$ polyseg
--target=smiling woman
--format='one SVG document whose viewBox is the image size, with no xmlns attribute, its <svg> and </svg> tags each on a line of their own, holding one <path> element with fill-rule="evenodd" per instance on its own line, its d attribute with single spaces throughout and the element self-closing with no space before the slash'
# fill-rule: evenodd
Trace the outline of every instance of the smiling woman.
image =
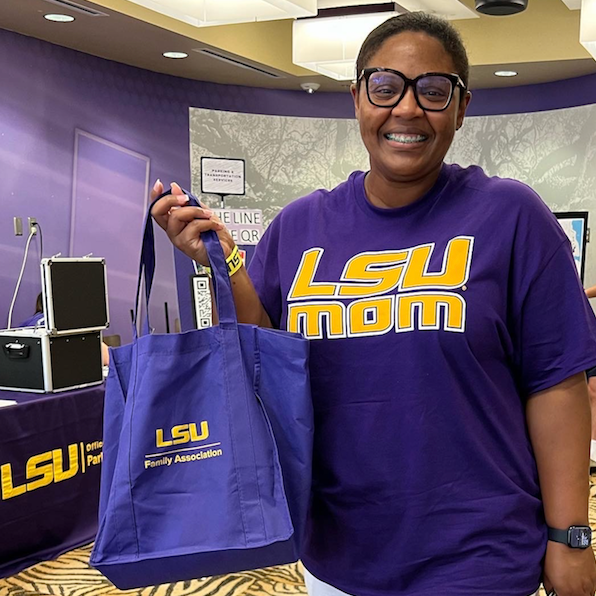
<svg viewBox="0 0 596 596">
<path fill-rule="evenodd" d="M 455 35 L 446 26 L 436 32 L 440 35 L 449 35 L 447 44 L 439 37 L 417 30 L 409 30 L 404 19 L 393 19 L 386 22 L 371 34 L 363 46 L 357 65 L 359 76 L 352 92 L 362 137 L 370 156 L 371 171 L 365 182 L 367 196 L 373 205 L 381 207 L 400 207 L 415 201 L 430 189 L 437 180 L 445 156 L 451 145 L 456 130 L 462 126 L 466 109 L 471 97 L 466 88 L 469 67 L 463 51 L 449 52 L 446 47 L 457 47 Z M 396 185 L 400 186 L 404 192 L 394 193 Z"/>
<path fill-rule="evenodd" d="M 589 410 L 584 370 L 596 365 L 596 322 L 582 290 L 565 234 L 541 199 L 529 187 L 510 179 L 490 178 L 479 168 L 444 164 L 444 160 L 469 105 L 468 62 L 461 39 L 449 23 L 422 13 L 410 13 L 386 21 L 370 34 L 360 50 L 352 93 L 360 132 L 370 158 L 369 172 L 355 172 L 334 190 L 319 190 L 290 204 L 273 221 L 257 247 L 248 272 L 244 267 L 233 273 L 232 284 L 239 321 L 302 333 L 310 339 L 310 375 L 315 414 L 315 443 L 312 502 L 303 557 L 310 596 L 425 596 L 436 593 L 461 596 L 527 596 L 536 592 L 541 581 L 561 594 L 592 595 L 596 586 L 596 567 L 591 549 L 557 542 L 562 530 L 578 525 L 587 542 Z M 226 256 L 234 251 L 234 241 L 224 224 L 210 211 L 188 206 L 178 185 L 154 206 L 153 215 L 175 245 L 198 262 L 207 263 L 201 232 L 216 230 Z M 164 190 L 159 182 L 154 187 L 155 197 Z"/>
</svg>

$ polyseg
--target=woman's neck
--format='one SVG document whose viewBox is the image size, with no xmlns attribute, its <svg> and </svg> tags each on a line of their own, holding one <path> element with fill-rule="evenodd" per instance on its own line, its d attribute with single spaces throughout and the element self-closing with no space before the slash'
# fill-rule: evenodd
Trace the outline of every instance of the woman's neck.
<svg viewBox="0 0 596 596">
<path fill-rule="evenodd" d="M 403 182 L 389 180 L 381 175 L 375 174 L 372 170 L 366 175 L 364 183 L 367 198 L 372 205 L 379 208 L 390 209 L 404 207 L 415 202 L 424 196 L 435 184 L 439 176 L 441 170 L 440 168 L 431 176 L 426 176 L 419 180 Z"/>
</svg>

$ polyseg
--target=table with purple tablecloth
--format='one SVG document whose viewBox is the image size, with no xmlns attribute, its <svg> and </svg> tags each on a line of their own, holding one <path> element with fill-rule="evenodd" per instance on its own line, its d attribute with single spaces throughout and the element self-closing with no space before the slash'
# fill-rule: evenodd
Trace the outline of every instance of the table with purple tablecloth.
<svg viewBox="0 0 596 596">
<path fill-rule="evenodd" d="M 10 576 L 35 563 L 54 558 L 65 552 L 93 540 L 97 530 L 97 517 L 102 450 L 102 423 L 104 387 L 100 385 L 83 389 L 53 394 L 38 394 L 0 391 L 0 400 L 17 400 L 15 405 L 0 407 L 0 577 Z"/>
</svg>

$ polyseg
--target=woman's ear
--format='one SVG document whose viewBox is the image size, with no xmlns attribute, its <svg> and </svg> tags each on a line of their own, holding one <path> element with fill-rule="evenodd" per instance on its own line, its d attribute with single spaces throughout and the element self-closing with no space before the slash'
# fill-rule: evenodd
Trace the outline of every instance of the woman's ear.
<svg viewBox="0 0 596 596">
<path fill-rule="evenodd" d="M 457 117 L 456 124 L 456 130 L 458 130 L 462 127 L 465 115 L 472 96 L 471 92 L 466 91 L 465 96 L 461 100 L 458 107 Z"/>
<path fill-rule="evenodd" d="M 354 102 L 355 112 L 356 119 L 359 120 L 359 108 L 360 102 L 359 95 L 359 91 L 358 87 L 356 83 L 352 83 L 350 87 L 350 92 L 352 96 Z"/>
</svg>

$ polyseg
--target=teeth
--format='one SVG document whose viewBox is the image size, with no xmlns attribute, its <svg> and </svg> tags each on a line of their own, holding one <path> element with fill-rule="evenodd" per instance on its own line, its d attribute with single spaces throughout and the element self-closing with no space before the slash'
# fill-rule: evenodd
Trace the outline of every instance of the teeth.
<svg viewBox="0 0 596 596">
<path fill-rule="evenodd" d="M 385 135 L 387 139 L 393 141 L 406 144 L 410 143 L 414 143 L 421 142 L 426 140 L 426 136 L 422 135 L 407 135 L 391 134 L 392 133 Z"/>
</svg>

